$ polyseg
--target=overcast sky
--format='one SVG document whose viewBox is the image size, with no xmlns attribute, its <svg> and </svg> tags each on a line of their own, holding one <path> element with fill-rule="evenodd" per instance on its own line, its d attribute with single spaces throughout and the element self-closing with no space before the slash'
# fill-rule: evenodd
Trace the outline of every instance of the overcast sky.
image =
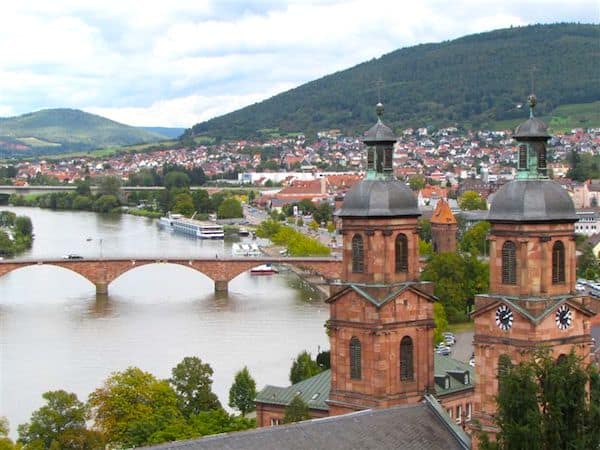
<svg viewBox="0 0 600 450">
<path fill-rule="evenodd" d="M 232 111 L 320 77 L 407 46 L 456 38 L 464 35 L 518 25 L 561 22 L 599 23 L 599 0 L 501 0 L 497 1 L 473 0 L 437 1 L 433 0 L 278 1 L 180 0 L 4 0 L 0 9 L 0 118 L 48 108 L 67 107 L 81 109 L 132 125 L 189 127 L 198 122 Z"/>
</svg>

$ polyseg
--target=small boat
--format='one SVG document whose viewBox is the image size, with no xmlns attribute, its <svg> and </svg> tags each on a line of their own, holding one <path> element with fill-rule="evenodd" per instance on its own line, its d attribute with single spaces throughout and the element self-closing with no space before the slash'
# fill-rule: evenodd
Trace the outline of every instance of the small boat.
<svg viewBox="0 0 600 450">
<path fill-rule="evenodd" d="M 249 230 L 247 228 L 241 227 L 240 226 L 238 233 L 239 236 L 249 236 L 250 234 Z"/>
<path fill-rule="evenodd" d="M 269 263 L 252 268 L 250 271 L 251 275 L 268 275 L 277 274 L 279 271 Z"/>
</svg>

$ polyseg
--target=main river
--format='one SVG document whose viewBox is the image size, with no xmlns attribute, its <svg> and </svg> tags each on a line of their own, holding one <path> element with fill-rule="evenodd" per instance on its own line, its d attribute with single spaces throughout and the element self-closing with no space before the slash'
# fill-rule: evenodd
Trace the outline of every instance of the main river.
<svg viewBox="0 0 600 450">
<path fill-rule="evenodd" d="M 169 378 L 171 369 L 185 356 L 198 356 L 213 367 L 213 389 L 225 407 L 235 372 L 247 365 L 260 390 L 265 384 L 287 385 L 290 366 L 294 357 L 305 348 L 315 355 L 319 349 L 328 348 L 328 340 L 323 326 L 329 311 L 316 292 L 290 273 L 255 278 L 246 272 L 230 282 L 228 294 L 214 294 L 212 281 L 192 269 L 168 264 L 153 264 L 128 272 L 109 285 L 109 297 L 96 299 L 94 286 L 82 277 L 65 269 L 46 266 L 32 266 L 0 277 L 0 415 L 9 418 L 12 437 L 18 424 L 28 421 L 31 413 L 42 405 L 41 393 L 50 390 L 62 389 L 76 393 L 82 401 L 113 372 L 136 366 L 161 378 Z M 69 252 L 89 257 L 112 256 L 197 256 L 230 255 L 231 242 L 194 240 L 159 229 L 154 220 L 127 215 L 106 216 L 85 212 L 61 212 L 31 208 L 0 207 L 31 218 L 34 226 L 35 239 L 32 249 L 22 257 L 60 257 Z"/>
</svg>

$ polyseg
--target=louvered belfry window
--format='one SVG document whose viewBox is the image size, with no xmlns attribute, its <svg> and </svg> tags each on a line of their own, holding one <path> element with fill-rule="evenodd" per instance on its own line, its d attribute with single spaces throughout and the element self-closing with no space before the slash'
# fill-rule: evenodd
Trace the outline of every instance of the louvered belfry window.
<svg viewBox="0 0 600 450">
<path fill-rule="evenodd" d="M 413 344 L 412 340 L 408 335 L 402 338 L 400 345 L 400 379 L 404 381 L 412 380 L 414 379 L 413 360 Z"/>
<path fill-rule="evenodd" d="M 350 341 L 350 375 L 351 379 L 361 380 L 361 343 L 357 337 L 352 337 Z"/>
<path fill-rule="evenodd" d="M 398 234 L 395 241 L 395 268 L 396 272 L 407 272 L 408 268 L 408 241 L 406 235 L 402 234 Z"/>
<path fill-rule="evenodd" d="M 502 250 L 502 284 L 516 284 L 517 280 L 516 273 L 517 275 L 516 258 L 516 246 L 514 242 L 510 241 L 506 241 L 503 245 Z"/>
<path fill-rule="evenodd" d="M 364 248 L 362 236 L 359 234 L 355 234 L 352 239 L 352 273 L 364 273 Z"/>
<path fill-rule="evenodd" d="M 552 253 L 552 281 L 554 284 L 563 283 L 565 282 L 565 249 L 564 244 L 560 241 L 556 241 L 553 246 Z"/>
</svg>

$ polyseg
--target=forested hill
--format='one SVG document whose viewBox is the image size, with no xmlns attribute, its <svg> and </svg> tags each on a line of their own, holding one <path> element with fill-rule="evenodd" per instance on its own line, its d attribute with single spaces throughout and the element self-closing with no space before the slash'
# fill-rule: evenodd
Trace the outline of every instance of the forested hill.
<svg viewBox="0 0 600 450">
<path fill-rule="evenodd" d="M 530 90 L 530 75 L 533 67 L 538 105 L 537 111 L 539 115 L 549 114 L 556 106 L 600 101 L 600 25 L 554 24 L 510 28 L 463 37 L 452 41 L 404 48 L 340 72 L 335 73 L 273 97 L 267 100 L 193 126 L 191 134 L 227 138 L 247 137 L 275 130 L 281 132 L 314 132 L 319 130 L 336 129 L 353 132 L 365 130 L 374 122 L 374 105 L 377 101 L 378 80 L 382 80 L 381 97 L 386 107 L 385 121 L 394 126 L 435 126 L 452 124 L 474 127 L 492 125 L 500 120 L 525 118 L 527 112 L 515 106 L 525 103 Z"/>
<path fill-rule="evenodd" d="M 73 150 L 89 150 L 107 147 L 151 142 L 169 139 L 165 135 L 126 125 L 95 115 L 74 109 L 48 109 L 9 118 L 0 118 L 0 149 L 3 155 L 11 155 L 29 156 L 35 154 L 61 153 Z"/>
</svg>

